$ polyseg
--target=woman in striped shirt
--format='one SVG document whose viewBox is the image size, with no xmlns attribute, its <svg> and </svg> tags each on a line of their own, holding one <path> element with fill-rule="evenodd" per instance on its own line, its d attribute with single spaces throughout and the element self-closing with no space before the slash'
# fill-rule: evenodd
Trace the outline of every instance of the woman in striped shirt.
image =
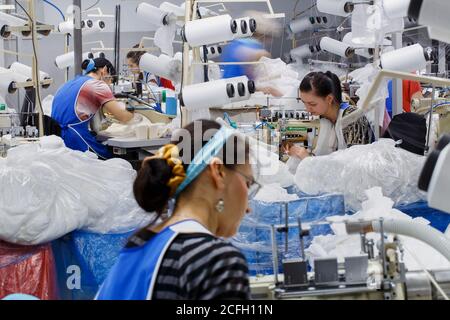
<svg viewBox="0 0 450 320">
<path fill-rule="evenodd" d="M 248 198 L 254 196 L 260 186 L 255 182 L 249 162 L 249 147 L 247 141 L 233 130 L 223 127 L 214 121 L 204 120 L 189 125 L 179 133 L 179 140 L 165 147 L 155 156 L 145 160 L 134 184 L 135 197 L 140 206 L 149 212 L 156 212 L 159 224 L 155 221 L 132 237 L 99 291 L 96 299 L 117 300 L 168 299 L 198 300 L 213 299 L 250 299 L 247 263 L 241 252 L 223 239 L 231 237 L 236 233 L 242 218 L 248 211 Z M 173 198 L 169 217 L 164 218 L 171 200 Z M 199 145 L 204 147 L 196 151 Z"/>
</svg>

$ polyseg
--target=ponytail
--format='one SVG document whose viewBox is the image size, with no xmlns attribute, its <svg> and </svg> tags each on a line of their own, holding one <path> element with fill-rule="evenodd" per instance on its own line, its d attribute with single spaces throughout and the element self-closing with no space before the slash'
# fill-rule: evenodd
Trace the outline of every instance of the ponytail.
<svg viewBox="0 0 450 320">
<path fill-rule="evenodd" d="M 343 102 L 342 93 L 341 81 L 337 75 L 329 71 L 328 70 L 325 74 L 332 80 L 334 91 L 333 89 L 333 94 L 336 99 L 336 101 L 340 104 Z"/>
</svg>

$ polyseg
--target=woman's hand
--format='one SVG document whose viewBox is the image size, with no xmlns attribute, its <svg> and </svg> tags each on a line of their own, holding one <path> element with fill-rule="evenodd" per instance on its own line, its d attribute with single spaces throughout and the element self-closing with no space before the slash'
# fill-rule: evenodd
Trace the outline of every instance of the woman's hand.
<svg viewBox="0 0 450 320">
<path fill-rule="evenodd" d="M 297 146 L 290 142 L 288 142 L 282 146 L 282 150 L 286 153 L 291 157 L 295 157 L 300 159 L 302 160 L 310 156 L 310 154 L 306 148 Z"/>
</svg>

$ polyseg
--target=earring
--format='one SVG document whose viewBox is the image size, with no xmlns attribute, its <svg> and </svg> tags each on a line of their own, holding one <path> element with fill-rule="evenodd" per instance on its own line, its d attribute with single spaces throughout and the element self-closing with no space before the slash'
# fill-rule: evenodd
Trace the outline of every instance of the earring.
<svg viewBox="0 0 450 320">
<path fill-rule="evenodd" d="M 219 213 L 223 213 L 223 212 L 225 208 L 225 204 L 223 199 L 220 199 L 217 203 L 215 207 L 216 209 Z"/>
</svg>

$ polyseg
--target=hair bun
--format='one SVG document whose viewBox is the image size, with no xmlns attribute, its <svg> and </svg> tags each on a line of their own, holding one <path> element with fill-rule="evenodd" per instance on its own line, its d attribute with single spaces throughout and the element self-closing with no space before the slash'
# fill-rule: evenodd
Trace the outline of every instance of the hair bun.
<svg viewBox="0 0 450 320">
<path fill-rule="evenodd" d="M 141 208 L 148 212 L 156 212 L 161 213 L 166 209 L 171 193 L 171 188 L 167 186 L 168 183 L 172 176 L 172 168 L 167 164 L 166 160 L 162 159 L 152 158 L 144 161 L 135 181 L 133 187 L 134 194 L 137 202 Z"/>
<path fill-rule="evenodd" d="M 88 59 L 87 59 L 83 61 L 81 65 L 82 70 L 86 70 L 89 64 L 90 60 Z"/>
</svg>

